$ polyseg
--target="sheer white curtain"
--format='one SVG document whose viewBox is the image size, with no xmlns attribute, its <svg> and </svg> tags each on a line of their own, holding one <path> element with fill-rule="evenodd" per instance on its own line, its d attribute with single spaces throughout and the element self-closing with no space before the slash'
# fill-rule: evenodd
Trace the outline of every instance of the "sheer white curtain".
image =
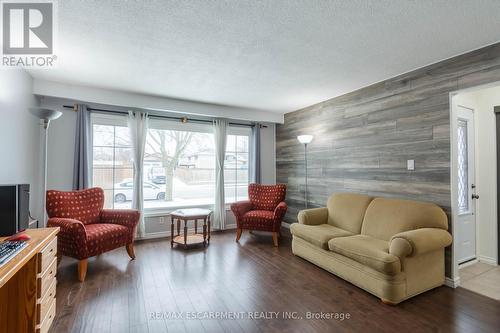
<svg viewBox="0 0 500 333">
<path fill-rule="evenodd" d="M 225 229 L 226 220 L 225 209 L 224 175 L 224 165 L 226 146 L 228 121 L 223 119 L 216 119 L 213 123 L 215 150 L 215 168 L 216 176 L 214 215 L 213 214 L 214 222 L 214 227 L 221 230 Z"/>
<path fill-rule="evenodd" d="M 140 211 L 141 215 L 137 230 L 137 236 L 141 237 L 145 235 L 145 229 L 143 213 L 143 167 L 145 147 L 148 128 L 148 114 L 146 113 L 129 111 L 128 118 L 128 125 L 130 132 L 133 151 L 134 177 L 133 187 L 132 208 Z"/>
</svg>

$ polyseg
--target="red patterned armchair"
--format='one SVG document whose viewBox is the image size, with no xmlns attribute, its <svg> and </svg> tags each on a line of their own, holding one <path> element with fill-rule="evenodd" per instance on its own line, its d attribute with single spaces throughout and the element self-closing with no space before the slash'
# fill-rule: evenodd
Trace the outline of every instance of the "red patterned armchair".
<svg viewBox="0 0 500 333">
<path fill-rule="evenodd" d="M 58 254 L 68 256 L 79 260 L 78 269 L 78 277 L 82 283 L 85 279 L 87 268 L 87 258 L 115 249 L 124 245 L 131 259 L 135 259 L 133 245 L 135 234 L 135 230 L 139 220 L 140 214 L 137 210 L 126 209 L 120 210 L 103 209 L 104 203 L 104 191 L 100 188 L 91 188 L 86 190 L 68 192 L 49 190 L 46 194 L 46 203 L 49 227 L 60 227 L 60 232 L 58 236 Z"/>
<path fill-rule="evenodd" d="M 235 216 L 237 221 L 237 235 L 236 242 L 240 239 L 243 229 L 252 230 L 272 232 L 274 245 L 278 247 L 278 237 L 280 233 L 281 222 L 288 208 L 287 204 L 284 202 L 286 194 L 286 184 L 269 185 L 251 184 L 248 186 L 249 200 L 237 202 L 231 205 L 231 209 Z"/>
</svg>

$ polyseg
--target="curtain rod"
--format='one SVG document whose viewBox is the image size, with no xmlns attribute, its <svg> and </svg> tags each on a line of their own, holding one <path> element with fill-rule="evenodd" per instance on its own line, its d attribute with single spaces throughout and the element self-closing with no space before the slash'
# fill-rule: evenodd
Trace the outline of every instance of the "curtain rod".
<svg viewBox="0 0 500 333">
<path fill-rule="evenodd" d="M 186 117 L 182 117 L 155 115 L 150 115 L 151 118 L 177 120 L 183 122 L 187 122 L 210 123 L 214 123 L 210 120 L 194 119 L 190 119 Z M 97 108 L 88 108 L 89 111 L 108 113 L 121 114 L 128 114 L 128 111 L 123 111 L 103 109 Z M 254 124 L 250 124 L 238 123 L 230 122 L 229 125 L 241 126 L 250 127 L 254 127 Z M 72 109 L 72 110 L 76 111 L 75 106 L 63 105 L 64 108 Z M 267 125 L 261 125 L 262 128 L 267 128 Z"/>
</svg>

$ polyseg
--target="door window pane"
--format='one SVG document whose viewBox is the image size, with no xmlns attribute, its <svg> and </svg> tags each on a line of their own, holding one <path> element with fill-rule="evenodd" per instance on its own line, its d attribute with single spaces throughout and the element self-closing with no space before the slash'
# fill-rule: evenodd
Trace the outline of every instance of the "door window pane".
<svg viewBox="0 0 500 333">
<path fill-rule="evenodd" d="M 459 214 L 463 214 L 468 212 L 469 208 L 468 169 L 468 135 L 467 137 L 468 124 L 466 120 L 459 119 L 458 122 L 457 134 L 458 144 L 457 154 L 458 156 L 458 210 Z"/>
</svg>

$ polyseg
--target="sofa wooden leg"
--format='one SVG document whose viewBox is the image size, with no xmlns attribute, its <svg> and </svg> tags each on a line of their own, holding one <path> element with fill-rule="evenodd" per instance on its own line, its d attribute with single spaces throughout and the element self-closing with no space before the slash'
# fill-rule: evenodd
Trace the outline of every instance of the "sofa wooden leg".
<svg viewBox="0 0 500 333">
<path fill-rule="evenodd" d="M 127 244 L 126 247 L 127 252 L 130 258 L 133 260 L 136 258 L 134 250 L 133 243 L 129 243 L 131 244 Z"/>
<path fill-rule="evenodd" d="M 80 282 L 84 282 L 86 276 L 88 263 L 88 259 L 82 259 L 84 260 L 79 260 L 78 265 L 78 278 Z"/>
<path fill-rule="evenodd" d="M 273 234 L 272 234 L 274 246 L 277 247 L 279 246 L 278 240 L 279 234 L 278 236 L 278 232 L 273 232 Z"/>
<path fill-rule="evenodd" d="M 242 233 L 242 229 L 238 228 L 237 230 L 236 241 L 237 242 L 239 241 Z"/>
<path fill-rule="evenodd" d="M 393 302 L 389 300 L 382 298 L 381 297 L 381 302 L 384 304 L 388 305 L 393 306 L 397 305 L 398 303 Z"/>
</svg>

